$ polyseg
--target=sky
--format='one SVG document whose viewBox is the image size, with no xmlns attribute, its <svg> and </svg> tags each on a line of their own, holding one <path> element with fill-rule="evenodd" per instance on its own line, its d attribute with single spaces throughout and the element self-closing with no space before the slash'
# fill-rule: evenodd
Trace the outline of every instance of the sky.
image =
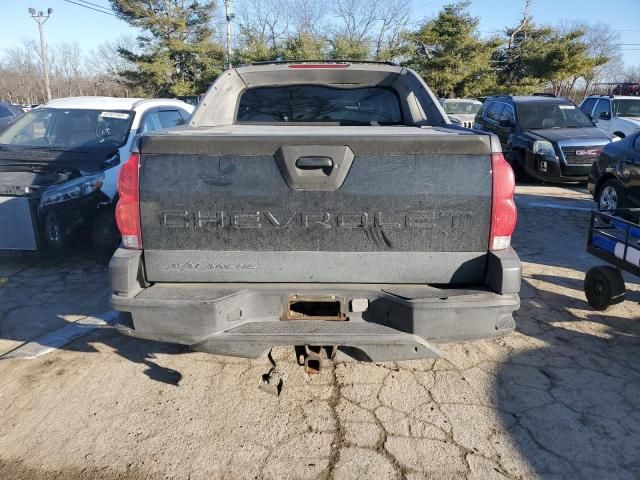
<svg viewBox="0 0 640 480">
<path fill-rule="evenodd" d="M 0 37 L 0 51 L 15 45 L 22 39 L 38 39 L 37 23 L 29 16 L 28 8 L 32 7 L 46 12 L 46 8 L 53 8 L 54 12 L 44 26 L 47 44 L 54 44 L 61 41 L 72 42 L 77 41 L 85 52 L 108 40 L 113 40 L 125 35 L 136 36 L 136 31 L 125 23 L 113 16 L 98 12 L 61 0 L 0 0 L 0 16 L 3 25 Z M 609 4 L 616 8 L 610 8 L 600 0 L 535 0 L 533 11 L 534 20 L 538 23 L 553 24 L 569 21 L 599 22 L 607 24 L 619 33 L 623 59 L 628 66 L 640 66 L 640 0 L 615 0 Z M 472 15 L 480 17 L 480 31 L 484 36 L 500 31 L 506 25 L 512 25 L 520 18 L 524 0 L 473 0 L 470 9 Z M 440 8 L 452 0 L 408 0 L 414 5 L 412 23 L 417 25 L 426 17 L 435 15 Z M 108 6 L 108 0 L 86 0 L 94 4 Z M 232 0 L 232 5 L 237 5 L 246 0 Z"/>
</svg>

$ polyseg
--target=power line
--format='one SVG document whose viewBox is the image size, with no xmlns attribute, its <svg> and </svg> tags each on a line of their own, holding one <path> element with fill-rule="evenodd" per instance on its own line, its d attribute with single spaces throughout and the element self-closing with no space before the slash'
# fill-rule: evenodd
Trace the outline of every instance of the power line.
<svg viewBox="0 0 640 480">
<path fill-rule="evenodd" d="M 85 8 L 101 13 L 108 15 L 113 16 L 117 18 L 117 15 L 114 14 L 103 10 L 99 10 L 99 9 L 70 0 L 63 0 L 68 3 L 69 3 Z"/>
<path fill-rule="evenodd" d="M 111 8 L 104 5 L 93 3 L 87 0 L 78 0 L 79 2 L 97 7 L 103 10 L 105 10 L 109 13 L 111 13 Z"/>
</svg>

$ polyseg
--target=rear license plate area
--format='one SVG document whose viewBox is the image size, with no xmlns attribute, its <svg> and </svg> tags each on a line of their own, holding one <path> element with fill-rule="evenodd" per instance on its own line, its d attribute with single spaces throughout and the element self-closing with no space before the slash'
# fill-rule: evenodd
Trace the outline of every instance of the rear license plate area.
<svg viewBox="0 0 640 480">
<path fill-rule="evenodd" d="M 291 295 L 286 302 L 281 320 L 312 320 L 335 321 L 344 321 L 348 320 L 346 313 L 346 303 L 343 298 L 332 295 L 317 296 L 297 295 Z"/>
</svg>

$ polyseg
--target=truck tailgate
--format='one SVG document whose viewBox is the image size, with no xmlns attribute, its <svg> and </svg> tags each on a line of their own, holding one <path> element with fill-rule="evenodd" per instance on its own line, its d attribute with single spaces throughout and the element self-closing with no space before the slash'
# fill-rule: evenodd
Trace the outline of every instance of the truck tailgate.
<svg viewBox="0 0 640 480">
<path fill-rule="evenodd" d="M 489 136 L 440 128 L 394 127 L 237 126 L 186 130 L 140 139 L 141 161 L 140 188 L 141 225 L 147 279 L 152 282 L 333 282 L 440 283 L 471 284 L 483 282 L 491 216 L 491 152 Z"/>
</svg>

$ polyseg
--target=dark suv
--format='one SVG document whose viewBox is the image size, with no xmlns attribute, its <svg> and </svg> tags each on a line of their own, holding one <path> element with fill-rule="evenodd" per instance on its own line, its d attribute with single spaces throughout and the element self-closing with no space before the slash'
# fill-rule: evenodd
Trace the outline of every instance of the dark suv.
<svg viewBox="0 0 640 480">
<path fill-rule="evenodd" d="M 542 180 L 562 183 L 567 182 L 585 182 L 592 164 L 602 150 L 615 136 L 601 130 L 574 104 L 568 100 L 549 96 L 514 96 L 500 95 L 488 97 L 475 118 L 474 128 L 497 134 L 500 139 L 505 156 L 521 179 L 532 177 Z"/>
</svg>

